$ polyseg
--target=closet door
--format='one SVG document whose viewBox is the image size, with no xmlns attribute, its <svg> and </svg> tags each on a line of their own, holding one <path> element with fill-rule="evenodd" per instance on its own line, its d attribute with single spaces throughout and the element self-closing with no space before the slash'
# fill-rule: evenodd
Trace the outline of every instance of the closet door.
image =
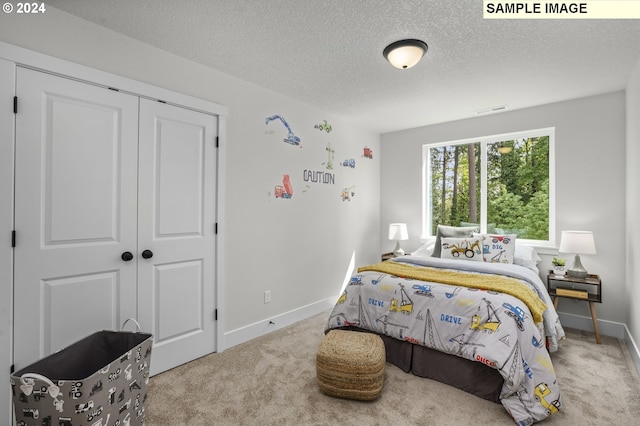
<svg viewBox="0 0 640 426">
<path fill-rule="evenodd" d="M 139 318 L 142 328 L 154 334 L 154 340 L 151 373 L 155 374 L 215 351 L 215 246 L 216 154 L 217 117 L 141 98 L 140 105 L 140 134 L 138 244 L 140 255 L 138 266 L 138 302 Z"/>
<path fill-rule="evenodd" d="M 124 319 L 136 316 L 137 165 L 138 145 L 138 98 L 103 88 L 19 67 L 17 74 L 18 111 L 16 118 L 15 226 L 17 239 L 15 248 L 14 355 L 17 370 L 96 331 L 104 329 L 119 329 Z M 128 261 L 127 251 L 135 257 Z"/>
</svg>

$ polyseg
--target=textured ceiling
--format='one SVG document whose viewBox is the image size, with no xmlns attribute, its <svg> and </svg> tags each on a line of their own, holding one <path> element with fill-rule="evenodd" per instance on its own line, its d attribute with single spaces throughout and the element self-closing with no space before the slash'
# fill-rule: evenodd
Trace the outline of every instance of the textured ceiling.
<svg viewBox="0 0 640 426">
<path fill-rule="evenodd" d="M 640 20 L 483 20 L 481 0 L 120 0 L 48 0 L 51 6 L 151 45 L 351 120 L 360 126 L 380 133 L 476 116 L 476 111 L 502 105 L 515 109 L 624 89 L 631 72 L 640 57 Z M 422 38 L 430 47 L 420 64 L 408 70 L 396 70 L 382 57 L 382 51 L 389 43 L 404 38 Z"/>
</svg>

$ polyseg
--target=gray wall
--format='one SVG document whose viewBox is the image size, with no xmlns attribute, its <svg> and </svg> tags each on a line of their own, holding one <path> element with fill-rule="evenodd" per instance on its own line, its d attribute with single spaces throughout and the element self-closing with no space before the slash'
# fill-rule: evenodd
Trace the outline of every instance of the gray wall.
<svg viewBox="0 0 640 426">
<path fill-rule="evenodd" d="M 390 133 L 382 135 L 381 196 L 381 246 L 387 249 L 394 244 L 386 240 L 386 228 L 390 222 L 407 222 L 411 239 L 406 244 L 405 250 L 417 249 L 422 231 L 422 145 L 424 144 L 533 129 L 555 127 L 557 244 L 562 230 L 573 229 L 593 230 L 599 254 L 592 256 L 582 256 L 583 263 L 590 272 L 599 274 L 603 282 L 603 304 L 596 307 L 599 319 L 621 323 L 627 321 L 627 308 L 625 284 L 625 92 L 616 92 L 602 95 L 536 107 Z M 578 318 L 590 316 L 587 303 L 565 300 L 560 301 L 559 311 Z M 554 251 L 546 249 L 541 256 L 546 260 L 540 267 L 544 272 Z M 600 331 L 607 332 L 606 326 Z"/>
<path fill-rule="evenodd" d="M 46 14 L 27 17 L 12 14 L 10 18 L 0 15 L 0 40 L 9 43 L 94 68 L 211 101 L 228 107 L 226 158 L 226 197 L 221 203 L 226 212 L 224 259 L 222 266 L 225 270 L 224 300 L 219 302 L 225 332 L 242 329 L 339 295 L 352 255 L 357 263 L 369 263 L 379 258 L 379 135 L 355 127 L 328 111 L 320 111 L 286 97 L 157 49 L 49 7 Z M 304 170 L 322 170 L 328 158 L 326 148 L 329 141 L 335 151 L 334 184 L 322 184 L 303 181 Z M 284 115 L 294 131 L 302 140 L 302 148 L 281 142 L 287 132 L 280 122 L 265 123 L 265 118 L 275 114 Z M 295 196 L 289 200 L 276 200 L 273 194 L 274 186 L 282 183 L 283 174 L 290 174 Z M 355 195 L 351 201 L 341 201 L 342 188 L 355 185 Z M 331 133 L 318 131 L 313 125 L 326 120 L 334 126 Z M 353 157 L 357 163 L 355 169 L 341 167 L 340 162 Z M 373 160 L 361 158 L 365 145 L 373 149 Z M 268 305 L 263 302 L 264 290 L 271 290 L 272 300 Z"/>
<path fill-rule="evenodd" d="M 636 346 L 640 344 L 640 167 L 638 167 L 638 159 L 640 159 L 640 116 L 640 59 L 629 81 L 627 92 L 627 129 L 626 162 L 627 179 L 626 183 L 627 207 L 626 224 L 627 228 L 626 239 L 627 280 L 626 285 L 627 316 L 626 321 L 631 336 Z M 640 371 L 640 361 L 637 357 L 640 353 L 637 346 L 635 350 L 637 367 Z"/>
</svg>

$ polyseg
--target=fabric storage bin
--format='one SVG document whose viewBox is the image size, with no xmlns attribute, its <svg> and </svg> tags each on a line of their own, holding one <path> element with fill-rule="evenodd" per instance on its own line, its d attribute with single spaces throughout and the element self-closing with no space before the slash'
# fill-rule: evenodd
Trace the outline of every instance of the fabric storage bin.
<svg viewBox="0 0 640 426">
<path fill-rule="evenodd" d="M 81 340 L 12 374 L 11 379 L 12 395 L 17 426 L 79 426 L 144 425 L 144 404 L 146 399 L 152 344 L 152 335 L 148 333 L 119 331 L 99 331 Z"/>
</svg>

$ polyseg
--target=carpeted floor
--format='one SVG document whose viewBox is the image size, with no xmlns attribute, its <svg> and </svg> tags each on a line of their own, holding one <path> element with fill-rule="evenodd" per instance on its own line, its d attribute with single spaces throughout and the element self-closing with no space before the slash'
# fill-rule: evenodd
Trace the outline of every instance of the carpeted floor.
<svg viewBox="0 0 640 426">
<path fill-rule="evenodd" d="M 315 375 L 315 355 L 323 336 L 324 327 L 328 313 L 324 313 L 219 353 L 210 355 L 151 378 L 149 385 L 149 395 L 146 406 L 146 426 L 251 425 L 504 425 L 516 424 L 501 405 L 486 401 L 444 384 L 405 373 L 391 364 L 386 365 L 384 389 L 380 398 L 372 402 L 362 402 L 329 397 L 319 392 Z M 563 406 L 560 412 L 539 424 L 544 425 L 640 425 L 640 381 L 625 343 L 619 339 L 603 336 L 602 345 L 596 345 L 593 334 L 568 329 L 566 339 L 552 358 L 563 396 Z"/>
</svg>

